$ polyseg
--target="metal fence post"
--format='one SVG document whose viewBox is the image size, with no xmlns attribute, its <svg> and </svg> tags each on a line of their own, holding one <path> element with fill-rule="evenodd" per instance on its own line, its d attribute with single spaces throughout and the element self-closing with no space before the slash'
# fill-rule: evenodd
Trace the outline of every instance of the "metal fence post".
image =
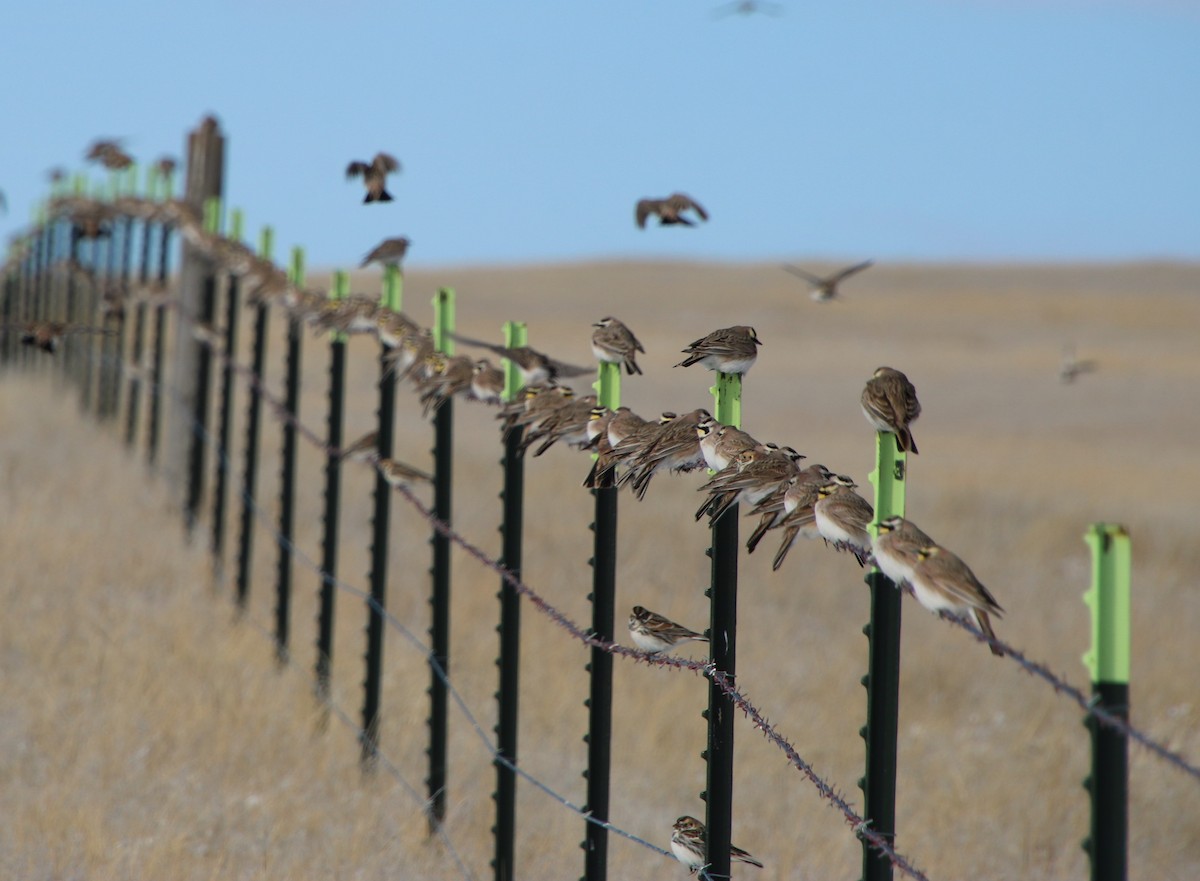
<svg viewBox="0 0 1200 881">
<path fill-rule="evenodd" d="M 338 550 L 341 462 L 340 453 L 343 443 L 346 335 L 335 330 L 330 336 L 329 404 L 327 427 L 323 524 L 322 555 L 316 662 L 316 688 L 318 698 L 324 707 L 329 700 L 333 644 Z M 346 298 L 349 293 L 349 281 L 346 272 L 338 271 L 334 273 L 329 298 L 335 301 Z"/>
<path fill-rule="evenodd" d="M 190 541 L 197 521 L 203 497 L 205 456 L 207 447 L 208 410 L 210 401 L 213 346 L 211 338 L 215 318 L 216 277 L 214 264 L 209 262 L 204 265 L 196 321 L 189 329 L 203 328 L 205 339 L 177 340 L 177 347 L 190 346 L 197 349 L 197 355 L 193 361 L 195 373 L 192 377 L 192 430 L 188 465 L 187 488 L 184 508 L 187 536 Z M 204 223 L 207 232 L 219 233 L 221 210 L 220 199 L 212 198 L 205 202 Z"/>
<path fill-rule="evenodd" d="M 375 479 L 370 578 L 371 603 L 368 610 L 366 666 L 363 709 L 361 762 L 364 772 L 373 772 L 378 750 L 378 735 L 384 637 L 391 500 L 392 490 L 378 470 Z M 390 458 L 394 453 L 395 375 L 386 359 L 386 347 L 380 346 L 379 406 L 377 414 L 377 447 L 380 458 Z M 395 266 L 385 268 L 381 306 L 397 312 L 402 310 L 402 277 Z"/>
<path fill-rule="evenodd" d="M 894 844 L 899 692 L 901 618 L 901 591 L 875 567 L 864 578 L 870 588 L 871 620 L 862 630 L 869 640 L 868 673 L 861 680 L 867 691 L 867 720 L 860 732 L 866 746 L 865 775 L 858 783 L 864 794 L 864 818 L 876 832 Z M 879 522 L 893 516 L 904 516 L 907 473 L 907 454 L 899 450 L 895 435 L 889 432 L 876 432 L 876 467 L 869 477 L 875 489 L 873 522 L 868 527 L 872 535 L 877 534 Z M 891 881 L 894 867 L 885 855 L 874 850 L 863 838 L 863 881 Z"/>
<path fill-rule="evenodd" d="M 1091 525 L 1084 537 L 1091 550 L 1093 566 L 1092 586 L 1083 596 L 1092 616 L 1092 646 L 1082 659 L 1091 674 L 1094 705 L 1127 722 L 1130 716 L 1131 576 L 1131 545 L 1128 531 L 1121 525 L 1098 523 Z M 1128 739 L 1125 733 L 1099 723 L 1095 715 L 1089 714 L 1084 721 L 1091 733 L 1092 751 L 1092 770 L 1084 785 L 1091 797 L 1090 835 L 1083 845 L 1090 859 L 1092 881 L 1126 881 L 1128 869 Z"/>
<path fill-rule="evenodd" d="M 595 819 L 606 822 L 609 818 L 612 716 L 612 681 L 613 659 L 609 652 L 593 646 L 587 668 L 589 673 L 588 732 L 584 739 L 588 746 L 587 787 L 585 810 Z M 611 471 L 605 471 L 594 488 L 593 553 L 589 561 L 593 569 L 593 584 L 589 598 L 592 604 L 591 634 L 602 640 L 615 641 L 615 597 L 617 542 L 617 491 Z M 585 881 L 603 881 L 607 876 L 607 828 L 596 823 L 585 822 L 585 840 L 580 844 L 585 852 Z M 598 406 L 615 411 L 620 405 L 621 365 L 602 361 L 598 368 L 598 378 L 595 385 Z"/>
<path fill-rule="evenodd" d="M 707 842 L 706 857 L 708 874 L 713 878 L 730 878 L 733 792 L 734 707 L 732 699 L 710 680 L 709 694 L 707 747 L 704 754 L 707 765 L 705 794 Z M 712 541 L 708 554 L 711 558 L 710 617 L 710 647 L 713 666 L 726 674 L 731 684 L 735 682 L 739 535 L 738 530 L 739 505 L 732 505 L 711 525 Z M 715 418 L 723 424 L 741 427 L 741 375 L 718 373 L 715 385 L 710 390 L 714 397 Z"/>
<path fill-rule="evenodd" d="M 152 466 L 157 464 L 160 444 L 162 417 L 163 376 L 163 365 L 165 346 L 167 309 L 165 303 L 158 303 L 154 309 L 154 341 L 151 368 L 151 394 L 147 452 L 148 463 Z M 165 289 L 167 282 L 170 264 L 170 241 L 172 229 L 170 225 L 166 224 L 161 226 L 159 246 L 157 280 L 159 289 Z"/>
<path fill-rule="evenodd" d="M 520 639 L 520 594 L 502 578 L 498 596 L 501 604 L 499 630 L 500 638 L 498 707 L 497 742 L 497 783 L 494 798 L 496 802 L 495 855 L 492 864 L 496 881 L 512 881 L 515 877 L 515 857 L 516 773 L 500 759 L 516 764 L 517 758 Z M 521 578 L 523 523 L 524 463 L 521 447 L 524 431 L 519 427 L 510 431 L 505 441 L 503 490 L 501 496 L 503 509 L 501 566 L 517 579 Z M 523 385 L 517 365 L 504 358 L 505 386 L 503 398 L 507 402 L 515 400 Z M 504 326 L 506 348 L 525 346 L 527 340 L 527 329 L 525 323 L 509 321 Z"/>
<path fill-rule="evenodd" d="M 146 300 L 150 278 L 153 240 L 153 224 L 144 220 L 141 224 L 140 253 L 137 283 L 140 291 L 134 317 L 133 338 L 131 344 L 131 359 L 133 366 L 129 378 L 127 419 L 125 445 L 131 448 L 135 447 L 139 425 L 143 372 L 143 360 L 145 356 L 145 337 L 148 306 Z M 147 198 L 154 198 L 155 170 L 152 165 L 147 171 L 146 188 Z"/>
<path fill-rule="evenodd" d="M 237 356 L 237 328 L 240 311 L 239 280 L 233 272 L 227 274 L 226 285 L 225 314 L 220 396 L 219 395 L 216 459 L 216 482 L 213 502 L 211 548 L 216 579 L 220 584 L 224 579 L 225 518 L 227 492 L 230 476 L 230 436 L 232 425 L 234 362 Z M 231 212 L 229 237 L 240 243 L 243 233 L 243 214 L 238 208 Z"/>
<path fill-rule="evenodd" d="M 290 314 L 288 321 L 285 390 L 285 417 L 282 432 L 279 532 L 281 537 L 277 555 L 275 626 L 276 655 L 280 665 L 287 662 L 290 635 L 290 617 L 294 531 L 295 469 L 297 453 L 297 422 L 299 418 L 299 402 L 301 363 L 301 324 L 296 314 Z M 297 245 L 293 248 L 289 277 L 292 284 L 303 288 L 305 275 L 304 250 Z"/>
<path fill-rule="evenodd" d="M 451 572 L 450 540 L 435 529 L 430 539 L 432 547 L 431 590 L 431 624 L 430 628 L 431 660 L 429 734 L 427 790 L 430 807 L 430 832 L 444 820 L 446 799 L 448 717 L 446 677 L 449 673 Z M 434 416 L 434 515 L 449 525 L 452 521 L 453 439 L 454 400 L 448 396 L 436 410 Z M 436 350 L 448 356 L 454 355 L 454 343 L 451 335 L 455 329 L 455 292 L 453 288 L 439 288 L 433 299 L 434 312 L 433 341 Z"/>
<path fill-rule="evenodd" d="M 260 301 L 256 306 L 252 360 L 253 382 L 249 390 L 242 486 L 242 496 L 236 586 L 236 604 L 241 609 L 247 605 L 253 553 L 254 511 L 256 492 L 262 397 L 262 391 L 259 385 L 263 381 L 267 340 L 268 306 Z M 260 235 L 259 256 L 270 261 L 272 256 L 273 246 L 273 230 L 265 226 Z"/>
</svg>

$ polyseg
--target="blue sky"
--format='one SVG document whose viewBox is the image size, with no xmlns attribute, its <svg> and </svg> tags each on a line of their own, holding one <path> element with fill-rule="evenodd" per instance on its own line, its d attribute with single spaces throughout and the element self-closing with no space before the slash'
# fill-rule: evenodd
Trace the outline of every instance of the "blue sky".
<svg viewBox="0 0 1200 881">
<path fill-rule="evenodd" d="M 597 258 L 971 260 L 1200 259 L 1200 3 L 1165 0 L 836 0 L 778 0 L 784 14 L 714 17 L 720 0 L 430 0 L 394 3 L 251 0 L 169 4 L 115 0 L 102 4 L 48 2 L 7 5 L 2 21 L 0 183 L 9 200 L 0 236 L 24 223 L 52 165 L 82 168 L 82 150 L 95 136 L 122 136 L 139 159 L 181 152 L 184 132 L 209 111 L 217 114 L 229 138 L 226 185 L 230 203 L 245 208 L 250 230 L 271 222 L 282 245 L 305 244 L 313 266 L 349 265 L 384 236 L 409 235 L 411 266 Z M 678 190 L 692 194 L 713 216 L 702 229 L 635 229 L 632 209 L 637 198 Z M 345 164 L 384 148 L 404 164 L 390 205 L 361 206 L 362 187 L 343 178 Z"/>
</svg>

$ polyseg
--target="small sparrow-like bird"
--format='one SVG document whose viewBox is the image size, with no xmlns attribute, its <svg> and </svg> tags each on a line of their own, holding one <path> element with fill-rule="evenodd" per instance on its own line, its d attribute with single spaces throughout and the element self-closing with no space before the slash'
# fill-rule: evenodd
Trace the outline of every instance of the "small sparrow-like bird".
<svg viewBox="0 0 1200 881">
<path fill-rule="evenodd" d="M 921 414 L 921 407 L 916 395 L 915 387 L 902 372 L 885 366 L 877 369 L 865 385 L 861 398 L 862 411 L 870 424 L 878 431 L 894 433 L 899 449 L 903 452 L 918 453 L 909 425 Z"/>
<path fill-rule="evenodd" d="M 848 277 L 868 268 L 873 265 L 873 261 L 869 260 L 839 270 L 827 276 L 820 276 L 810 273 L 799 267 L 789 264 L 782 266 L 786 271 L 808 282 L 811 287 L 810 298 L 817 302 L 828 302 L 838 297 L 838 285 Z"/>
<path fill-rule="evenodd" d="M 680 816 L 675 823 L 671 840 L 671 849 L 676 858 L 688 868 L 692 875 L 707 864 L 706 828 L 702 822 L 690 816 Z M 731 844 L 730 849 L 730 858 L 763 869 L 763 865 L 747 852 Z"/>
<path fill-rule="evenodd" d="M 69 324 L 64 322 L 50 321 L 37 321 L 27 323 L 23 328 L 20 340 L 23 345 L 32 346 L 52 354 L 56 352 L 61 338 L 65 335 L 84 334 L 115 335 L 116 330 L 97 327 Z"/>
<path fill-rule="evenodd" d="M 826 467 L 820 464 L 812 464 L 795 473 L 773 493 L 762 499 L 746 516 L 760 515 L 760 521 L 746 542 L 747 552 L 752 553 L 768 531 L 783 525 L 789 514 L 802 504 L 805 497 L 811 493 L 811 500 L 807 501 L 811 514 L 811 504 L 817 499 L 816 488 L 825 483 L 834 476 Z"/>
<path fill-rule="evenodd" d="M 818 487 L 818 499 L 813 505 L 816 526 L 821 535 L 839 550 L 850 549 L 861 566 L 865 565 L 871 551 L 871 539 L 866 527 L 874 517 L 873 506 L 852 488 L 839 481 L 832 481 Z"/>
<path fill-rule="evenodd" d="M 594 330 L 591 340 L 593 354 L 600 361 L 617 364 L 623 364 L 628 375 L 638 374 L 642 373 L 635 360 L 637 352 L 645 352 L 643 346 L 625 324 L 613 317 L 606 317 L 593 324 Z"/>
<path fill-rule="evenodd" d="M 639 649 L 651 654 L 668 652 L 680 644 L 690 641 L 708 642 L 707 638 L 702 634 L 695 632 L 641 606 L 633 606 L 628 625 L 632 639 Z"/>
<path fill-rule="evenodd" d="M 385 239 L 366 255 L 361 263 L 359 268 L 363 268 L 375 261 L 383 266 L 394 266 L 398 268 L 403 260 L 411 243 L 407 237 L 398 237 Z"/>
<path fill-rule="evenodd" d="M 524 346 L 512 348 L 458 335 L 452 334 L 454 339 L 464 344 L 487 349 L 515 364 L 521 373 L 524 384 L 533 385 L 556 379 L 591 374 L 595 368 L 568 364 L 552 358 L 528 346 Z"/>
<path fill-rule="evenodd" d="M 389 173 L 400 171 L 400 163 L 390 154 L 378 152 L 370 163 L 356 160 L 349 163 L 346 170 L 347 179 L 362 175 L 366 193 L 364 203 L 393 201 L 393 197 L 386 191 L 386 178 Z"/>
<path fill-rule="evenodd" d="M 349 445 L 340 449 L 338 458 L 344 460 L 374 462 L 378 457 L 378 431 L 370 431 Z"/>
<path fill-rule="evenodd" d="M 635 455 L 623 460 L 629 463 L 629 470 L 621 477 L 619 485 L 631 484 L 633 492 L 639 501 L 643 499 L 652 476 L 661 471 L 692 471 L 704 465 L 704 457 L 700 451 L 696 425 L 701 421 L 712 416 L 706 410 L 699 408 L 688 413 L 664 421 L 650 439 Z"/>
<path fill-rule="evenodd" d="M 878 523 L 878 533 L 872 542 L 872 556 L 880 571 L 898 587 L 911 583 L 913 569 L 918 561 L 920 549 L 935 545 L 935 541 L 912 522 L 900 516 L 892 516 Z"/>
<path fill-rule="evenodd" d="M 501 403 L 505 382 L 503 371 L 492 365 L 488 359 L 484 358 L 475 362 L 471 386 L 471 397 L 484 403 L 495 404 Z"/>
<path fill-rule="evenodd" d="M 414 467 L 393 459 L 382 459 L 377 462 L 377 467 L 386 482 L 392 486 L 406 485 L 417 480 L 428 482 L 432 482 L 432 476 Z"/>
<path fill-rule="evenodd" d="M 740 452 L 757 447 L 760 443 L 746 432 L 733 426 L 727 426 L 720 423 L 715 419 L 710 418 L 700 422 L 697 426 L 700 448 L 708 467 L 717 473 L 728 466 Z"/>
<path fill-rule="evenodd" d="M 134 163 L 132 157 L 124 151 L 120 141 L 115 139 L 98 139 L 92 143 L 85 154 L 85 160 L 98 162 L 108 170 L 122 170 L 129 167 Z"/>
<path fill-rule="evenodd" d="M 916 563 L 913 567 L 910 581 L 917 599 L 926 609 L 939 615 L 948 614 L 974 620 L 979 630 L 992 640 L 996 638 L 989 619 L 990 613 L 1001 617 L 1003 609 L 961 558 L 937 544 L 918 550 Z M 1004 652 L 996 646 L 989 646 L 993 654 L 1000 656 Z"/>
<path fill-rule="evenodd" d="M 685 194 L 675 193 L 663 199 L 643 198 L 636 203 L 635 217 L 638 227 L 644 229 L 648 218 L 652 215 L 659 216 L 659 225 L 676 225 L 695 226 L 694 221 L 681 215 L 686 211 L 694 211 L 702 221 L 707 221 L 708 215 L 701 205 Z"/>
<path fill-rule="evenodd" d="M 735 326 L 716 330 L 706 336 L 694 341 L 683 350 L 689 357 L 675 365 L 687 367 L 697 363 L 711 370 L 726 374 L 746 374 L 757 358 L 758 348 L 761 344 L 753 327 L 745 326 Z"/>
</svg>

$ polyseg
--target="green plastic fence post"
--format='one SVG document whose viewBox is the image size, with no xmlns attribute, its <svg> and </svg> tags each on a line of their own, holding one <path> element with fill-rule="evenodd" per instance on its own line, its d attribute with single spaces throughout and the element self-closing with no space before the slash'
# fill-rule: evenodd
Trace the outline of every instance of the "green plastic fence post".
<svg viewBox="0 0 1200 881">
<path fill-rule="evenodd" d="M 349 296 L 350 290 L 348 273 L 344 270 L 334 270 L 331 287 L 328 293 L 328 298 L 333 301 L 342 300 Z M 345 343 L 348 337 L 343 331 L 331 331 L 331 341 Z"/>
<path fill-rule="evenodd" d="M 1100 523 L 1091 525 L 1084 538 L 1091 550 L 1093 566 L 1092 584 L 1082 599 L 1092 612 L 1092 645 L 1082 658 L 1092 678 L 1094 705 L 1128 722 L 1130 712 L 1131 544 L 1127 529 L 1122 525 Z M 1091 860 L 1091 881 L 1125 881 L 1128 868 L 1128 738 L 1124 732 L 1100 724 L 1094 714 L 1089 714 L 1084 721 L 1092 735 L 1092 772 L 1083 783 L 1091 796 L 1090 836 L 1083 845 Z"/>
<path fill-rule="evenodd" d="M 436 351 L 449 356 L 454 354 L 454 342 L 452 336 L 456 328 L 455 309 L 456 293 L 454 288 L 442 287 L 437 292 L 432 301 L 434 309 L 433 341 Z"/>
<path fill-rule="evenodd" d="M 869 673 L 861 680 L 867 691 L 867 724 L 860 731 L 866 746 L 865 775 L 858 782 L 864 793 L 864 814 L 874 830 L 891 840 L 895 833 L 895 794 L 896 788 L 901 618 L 901 592 L 876 567 L 872 567 L 865 579 L 871 590 L 871 621 L 863 630 L 869 640 Z M 867 527 L 872 537 L 878 534 L 878 523 L 892 516 L 904 516 L 907 454 L 899 450 L 896 436 L 889 432 L 876 432 L 876 464 L 868 479 L 874 486 L 874 519 Z M 892 865 L 884 855 L 877 852 L 863 839 L 863 880 L 868 881 L 889 881 L 893 876 Z"/>
<path fill-rule="evenodd" d="M 516 399 L 524 385 L 520 370 L 516 364 L 506 358 L 502 360 L 505 379 L 503 398 L 504 402 L 510 402 Z M 504 324 L 505 346 L 510 349 L 525 346 L 527 342 L 527 325 L 523 322 L 508 321 Z"/>
<path fill-rule="evenodd" d="M 718 373 L 716 383 L 710 390 L 714 400 L 715 418 L 722 424 L 741 428 L 741 412 L 742 378 L 741 374 L 730 374 Z"/>
<path fill-rule="evenodd" d="M 398 268 L 392 264 L 385 268 L 381 298 L 380 302 L 382 306 L 395 312 L 402 312 L 403 278 Z"/>
<path fill-rule="evenodd" d="M 601 361 L 598 366 L 598 378 L 592 385 L 597 394 L 597 405 L 611 410 L 615 410 L 620 407 L 620 394 L 621 364 Z"/>
<path fill-rule="evenodd" d="M 203 222 L 205 231 L 215 234 L 219 234 L 221 230 L 222 210 L 222 205 L 220 197 L 210 197 L 204 201 Z"/>
<path fill-rule="evenodd" d="M 235 208 L 230 212 L 230 229 L 227 237 L 234 241 L 241 242 L 244 234 L 244 214 L 241 209 Z"/>
<path fill-rule="evenodd" d="M 260 232 L 258 255 L 267 260 L 273 260 L 273 255 L 274 235 L 273 228 L 269 226 L 264 226 Z"/>
</svg>

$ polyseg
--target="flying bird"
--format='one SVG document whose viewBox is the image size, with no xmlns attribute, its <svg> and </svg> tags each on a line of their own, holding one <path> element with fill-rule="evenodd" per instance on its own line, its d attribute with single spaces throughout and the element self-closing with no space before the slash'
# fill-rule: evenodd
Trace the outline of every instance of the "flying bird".
<svg viewBox="0 0 1200 881">
<path fill-rule="evenodd" d="M 406 236 L 385 239 L 366 255 L 359 267 L 364 268 L 371 263 L 376 262 L 385 267 L 390 266 L 399 267 L 404 258 L 411 243 Z"/>
<path fill-rule="evenodd" d="M 560 378 L 586 375 L 592 373 L 594 368 L 568 364 L 550 357 L 528 346 L 511 348 L 463 336 L 452 334 L 454 339 L 464 344 L 484 348 L 514 363 L 522 374 L 523 382 L 527 385 L 533 385 Z"/>
<path fill-rule="evenodd" d="M 838 285 L 848 277 L 868 268 L 874 264 L 871 259 L 839 270 L 829 275 L 823 276 L 816 275 L 796 266 L 789 264 L 783 266 L 784 270 L 808 282 L 811 287 L 810 298 L 817 302 L 828 302 L 838 298 Z"/>
<path fill-rule="evenodd" d="M 703 221 L 708 221 L 708 215 L 702 206 L 684 193 L 675 193 L 663 199 L 643 198 L 637 202 L 635 215 L 638 228 L 644 229 L 648 218 L 652 215 L 659 216 L 659 225 L 676 225 L 695 226 L 695 221 L 683 216 L 683 212 L 692 211 Z"/>
<path fill-rule="evenodd" d="M 364 203 L 393 201 L 393 197 L 386 191 L 386 180 L 388 173 L 400 171 L 400 163 L 390 154 L 378 152 L 370 163 L 356 160 L 349 163 L 346 172 L 347 179 L 362 175 L 366 193 Z"/>
<path fill-rule="evenodd" d="M 112 335 L 116 334 L 115 330 L 91 326 L 77 325 L 54 321 L 39 321 L 27 323 L 23 329 L 20 342 L 24 345 L 32 346 L 52 354 L 56 352 L 62 336 L 70 334 L 89 334 Z"/>
<path fill-rule="evenodd" d="M 1092 359 L 1078 359 L 1073 345 L 1064 346 L 1059 372 L 1059 381 L 1064 384 L 1070 384 L 1081 375 L 1085 373 L 1094 372 L 1098 366 L 1097 362 Z"/>
</svg>

